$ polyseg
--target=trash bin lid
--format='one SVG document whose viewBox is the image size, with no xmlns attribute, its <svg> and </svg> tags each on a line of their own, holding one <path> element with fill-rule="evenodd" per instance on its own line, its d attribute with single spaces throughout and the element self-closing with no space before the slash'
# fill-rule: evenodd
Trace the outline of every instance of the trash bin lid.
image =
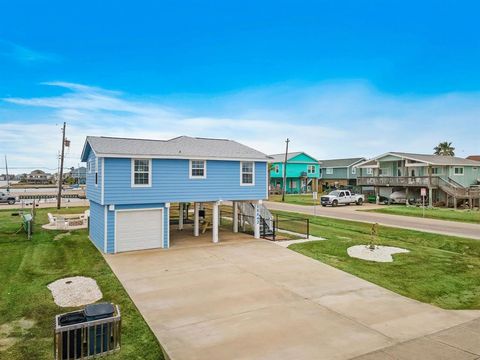
<svg viewBox="0 0 480 360">
<path fill-rule="evenodd" d="M 109 303 L 100 303 L 96 304 L 91 304 L 86 306 L 84 310 L 85 315 L 89 318 L 102 318 L 110 316 L 114 313 L 114 308 L 113 304 Z"/>
<path fill-rule="evenodd" d="M 63 315 L 59 317 L 59 325 L 62 326 L 70 325 L 85 322 L 86 320 L 85 316 L 83 312 L 84 311 L 77 311 L 69 313 Z"/>
</svg>

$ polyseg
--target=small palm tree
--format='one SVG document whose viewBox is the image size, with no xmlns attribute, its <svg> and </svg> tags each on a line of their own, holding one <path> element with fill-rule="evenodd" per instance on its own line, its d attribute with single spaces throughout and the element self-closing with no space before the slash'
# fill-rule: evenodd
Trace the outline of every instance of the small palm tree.
<svg viewBox="0 0 480 360">
<path fill-rule="evenodd" d="M 445 141 L 440 143 L 435 147 L 434 148 L 434 153 L 435 155 L 448 156 L 454 156 L 455 154 L 455 147 L 452 146 L 452 142 Z"/>
</svg>

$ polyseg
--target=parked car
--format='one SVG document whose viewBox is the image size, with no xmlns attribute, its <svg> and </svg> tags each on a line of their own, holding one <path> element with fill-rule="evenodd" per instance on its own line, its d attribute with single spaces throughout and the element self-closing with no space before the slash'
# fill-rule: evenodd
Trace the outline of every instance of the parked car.
<svg viewBox="0 0 480 360">
<path fill-rule="evenodd" d="M 381 195 L 379 195 L 379 203 L 381 204 L 385 204 L 385 205 L 389 204 L 389 198 Z M 373 193 L 372 195 L 368 195 L 367 200 L 367 202 L 374 204 L 376 203 L 376 197 Z"/>
<path fill-rule="evenodd" d="M 358 205 L 362 205 L 365 199 L 364 195 L 351 193 L 349 190 L 336 190 L 331 192 L 327 195 L 321 196 L 321 205 L 325 207 L 325 206 L 330 205 L 334 207 L 340 204 L 347 205 L 354 203 Z"/>
<path fill-rule="evenodd" d="M 17 200 L 15 197 L 10 194 L 6 193 L 0 192 L 0 203 L 7 203 L 10 205 L 14 205 Z"/>
</svg>

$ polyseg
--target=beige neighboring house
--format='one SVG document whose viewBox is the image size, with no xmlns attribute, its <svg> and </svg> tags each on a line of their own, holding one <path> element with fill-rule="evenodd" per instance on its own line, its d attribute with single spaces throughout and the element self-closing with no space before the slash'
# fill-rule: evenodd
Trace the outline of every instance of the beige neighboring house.
<svg viewBox="0 0 480 360">
<path fill-rule="evenodd" d="M 33 170 L 31 173 L 26 175 L 25 181 L 30 184 L 49 184 L 51 183 L 53 178 L 51 174 L 45 172 L 37 169 L 38 170 Z"/>
</svg>

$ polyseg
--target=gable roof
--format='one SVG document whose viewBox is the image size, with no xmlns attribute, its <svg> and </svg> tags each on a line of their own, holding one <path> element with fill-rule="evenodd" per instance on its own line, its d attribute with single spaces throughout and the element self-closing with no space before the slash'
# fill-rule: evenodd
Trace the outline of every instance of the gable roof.
<svg viewBox="0 0 480 360">
<path fill-rule="evenodd" d="M 317 162 L 319 161 L 310 155 L 304 152 L 289 152 L 287 157 L 287 161 L 291 160 L 299 155 L 303 154 L 312 159 L 312 162 Z M 271 159 L 268 161 L 274 163 L 279 162 L 284 162 L 285 160 L 285 153 L 281 153 L 279 154 L 268 155 Z"/>
<path fill-rule="evenodd" d="M 129 158 L 134 157 L 157 158 L 168 158 L 175 159 L 179 158 L 190 159 L 245 160 L 266 161 L 270 158 L 261 152 L 232 140 L 205 138 L 182 136 L 167 140 L 158 140 L 106 137 L 101 137 L 87 136 L 81 158 L 83 162 L 87 160 L 89 148 L 99 157 L 110 157 Z"/>
<path fill-rule="evenodd" d="M 471 155 L 466 158 L 467 159 L 476 161 L 480 161 L 480 155 Z"/>
<path fill-rule="evenodd" d="M 383 157 L 391 155 L 410 160 L 426 163 L 430 165 L 445 166 L 480 166 L 480 162 L 468 159 L 458 157 L 424 154 L 420 154 L 400 152 L 389 152 L 367 160 L 357 165 L 359 167 L 366 166 L 371 162 L 379 159 Z"/>
<path fill-rule="evenodd" d="M 367 160 L 366 159 L 362 157 L 360 158 L 352 158 L 338 159 L 320 160 L 319 162 L 322 168 L 334 167 L 337 168 L 344 167 L 348 167 L 353 165 L 361 161 Z"/>
</svg>

